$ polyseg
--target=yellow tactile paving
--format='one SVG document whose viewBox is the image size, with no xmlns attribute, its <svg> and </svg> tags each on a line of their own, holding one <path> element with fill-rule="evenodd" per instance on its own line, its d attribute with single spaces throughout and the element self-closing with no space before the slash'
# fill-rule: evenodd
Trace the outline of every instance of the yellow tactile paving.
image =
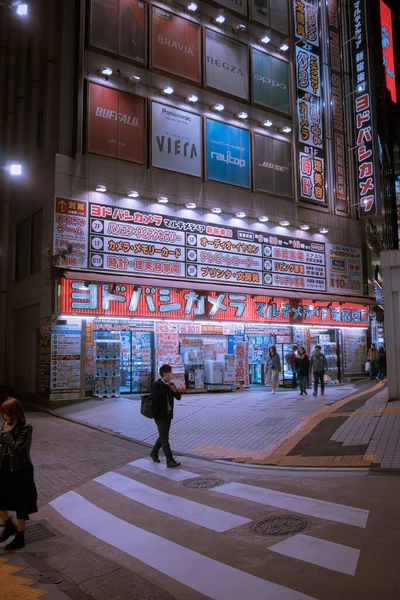
<svg viewBox="0 0 400 600">
<path fill-rule="evenodd" d="M 27 578 L 16 575 L 17 572 L 23 570 L 22 567 L 17 567 L 8 563 L 8 559 L 4 558 L 0 558 L 0 596 L 1 600 L 35 600 L 48 592 L 28 587 L 35 583 Z"/>
</svg>

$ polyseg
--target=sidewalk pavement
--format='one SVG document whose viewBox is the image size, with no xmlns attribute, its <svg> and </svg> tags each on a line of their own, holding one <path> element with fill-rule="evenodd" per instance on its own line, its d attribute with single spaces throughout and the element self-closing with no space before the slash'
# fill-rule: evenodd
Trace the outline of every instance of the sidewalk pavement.
<svg viewBox="0 0 400 600">
<path fill-rule="evenodd" d="M 372 384 L 368 380 L 357 383 L 327 387 L 325 396 L 300 396 L 298 391 L 279 390 L 274 396 L 264 388 L 232 393 L 185 395 L 177 402 L 171 434 L 173 450 L 178 454 L 188 454 L 208 458 L 255 464 L 295 467 L 361 467 L 400 468 L 400 406 L 396 403 L 387 404 L 387 388 L 382 384 Z M 150 445 L 156 440 L 155 422 L 140 415 L 140 395 L 113 399 L 91 399 L 79 404 L 52 411 L 56 415 Z"/>
</svg>

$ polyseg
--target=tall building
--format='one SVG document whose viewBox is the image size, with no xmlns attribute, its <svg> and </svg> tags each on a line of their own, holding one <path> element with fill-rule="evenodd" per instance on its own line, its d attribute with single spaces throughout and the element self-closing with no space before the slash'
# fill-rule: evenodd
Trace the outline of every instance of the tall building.
<svg viewBox="0 0 400 600">
<path fill-rule="evenodd" d="M 2 297 L 1 320 L 4 384 L 50 396 L 55 401 L 93 394 L 103 396 L 147 390 L 160 363 L 173 363 L 177 383 L 190 391 L 262 384 L 266 349 L 276 343 L 284 365 L 282 386 L 292 378 L 284 359 L 291 344 L 303 344 L 309 352 L 320 342 L 329 360 L 329 382 L 363 375 L 373 305 L 370 258 L 377 227 L 387 247 L 394 243 L 396 233 L 389 221 L 395 206 L 384 181 L 391 167 L 380 166 L 381 148 L 390 143 L 390 126 L 377 137 L 373 87 L 381 84 L 382 64 L 376 72 L 368 38 L 372 25 L 364 0 L 234 0 L 183 3 L 134 0 L 31 0 L 26 18 L 0 7 L 1 47 L 0 141 L 5 163 L 16 159 L 25 167 L 21 179 L 2 178 Z"/>
</svg>

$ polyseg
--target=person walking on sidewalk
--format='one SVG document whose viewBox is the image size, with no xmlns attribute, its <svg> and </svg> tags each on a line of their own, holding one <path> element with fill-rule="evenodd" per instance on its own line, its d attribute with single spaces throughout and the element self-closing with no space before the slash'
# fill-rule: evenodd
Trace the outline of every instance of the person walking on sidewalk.
<svg viewBox="0 0 400 600">
<path fill-rule="evenodd" d="M 30 455 L 30 451 L 32 440 L 32 426 L 26 424 L 23 406 L 19 400 L 9 397 L 0 407 L 0 413 L 4 421 L 0 435 L 0 519 L 4 525 L 3 531 L 0 535 L 0 543 L 4 542 L 14 535 L 13 539 L 4 549 L 8 551 L 20 549 L 25 547 L 25 526 L 30 514 L 38 512 L 37 503 L 37 493 L 34 481 L 34 471 Z M 17 527 L 9 515 L 9 511 L 16 512 Z"/>
<path fill-rule="evenodd" d="M 286 362 L 288 366 L 292 373 L 292 381 L 291 385 L 292 389 L 296 389 L 297 387 L 297 372 L 295 367 L 296 363 L 296 358 L 297 346 L 293 344 L 291 352 L 286 356 Z"/>
<path fill-rule="evenodd" d="M 377 356 L 376 362 L 377 370 L 377 374 L 376 381 L 379 382 L 379 381 L 383 382 L 386 375 L 387 361 L 386 356 L 386 352 L 384 348 L 385 347 L 380 347 Z"/>
<path fill-rule="evenodd" d="M 181 395 L 174 383 L 171 382 L 172 373 L 172 369 L 170 365 L 164 363 L 159 370 L 160 378 L 152 385 L 152 395 L 154 399 L 154 419 L 158 430 L 159 436 L 150 454 L 150 456 L 154 462 L 160 463 L 159 454 L 160 449 L 162 448 L 166 458 L 168 468 L 174 468 L 181 465 L 174 459 L 169 442 L 169 435 L 174 409 L 174 399 L 181 400 Z"/>
<path fill-rule="evenodd" d="M 269 349 L 269 355 L 267 359 L 265 367 L 266 371 L 266 384 L 271 386 L 272 390 L 272 394 L 275 394 L 275 389 L 278 384 L 279 386 L 279 374 L 281 370 L 281 363 L 279 355 L 276 350 L 276 346 L 271 346 Z"/>
<path fill-rule="evenodd" d="M 310 361 L 304 347 L 300 346 L 298 349 L 298 355 L 295 362 L 295 369 L 297 373 L 299 379 L 300 385 L 300 395 L 307 394 L 307 390 L 309 374 L 310 366 Z"/>
<path fill-rule="evenodd" d="M 324 395 L 324 391 L 325 387 L 324 380 L 325 371 L 327 368 L 327 361 L 325 355 L 321 351 L 321 346 L 317 345 L 315 347 L 315 352 L 312 354 L 310 362 L 310 370 L 314 377 L 314 390 L 313 395 L 317 397 L 318 389 L 318 384 L 320 381 L 321 389 L 321 395 Z"/>
<path fill-rule="evenodd" d="M 371 380 L 376 377 L 377 364 L 376 366 L 377 356 L 378 352 L 375 344 L 373 343 L 372 343 L 368 351 L 367 357 L 367 361 L 371 364 L 370 365 L 369 377 Z"/>
</svg>

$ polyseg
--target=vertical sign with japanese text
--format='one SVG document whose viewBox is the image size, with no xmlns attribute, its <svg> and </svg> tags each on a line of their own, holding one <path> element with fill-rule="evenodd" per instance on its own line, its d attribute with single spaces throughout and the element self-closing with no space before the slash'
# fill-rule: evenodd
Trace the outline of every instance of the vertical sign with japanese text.
<svg viewBox="0 0 400 600">
<path fill-rule="evenodd" d="M 296 41 L 295 55 L 296 71 L 296 99 L 298 150 L 301 199 L 326 204 L 325 186 L 326 182 L 323 125 L 324 120 L 323 109 L 322 84 L 322 63 L 320 43 L 319 20 L 319 5 L 317 0 L 294 0 L 294 30 Z"/>
<path fill-rule="evenodd" d="M 66 267 L 88 269 L 88 253 L 87 249 L 88 227 L 88 203 L 83 200 L 77 200 L 57 197 L 55 200 L 55 216 L 53 242 L 53 252 L 55 264 Z"/>
<path fill-rule="evenodd" d="M 381 0 L 380 1 L 380 7 L 381 29 L 382 43 L 383 61 L 385 69 L 386 86 L 391 96 L 392 102 L 397 103 L 396 77 L 395 72 L 395 60 L 394 55 L 392 13 L 391 9 Z"/>
</svg>

